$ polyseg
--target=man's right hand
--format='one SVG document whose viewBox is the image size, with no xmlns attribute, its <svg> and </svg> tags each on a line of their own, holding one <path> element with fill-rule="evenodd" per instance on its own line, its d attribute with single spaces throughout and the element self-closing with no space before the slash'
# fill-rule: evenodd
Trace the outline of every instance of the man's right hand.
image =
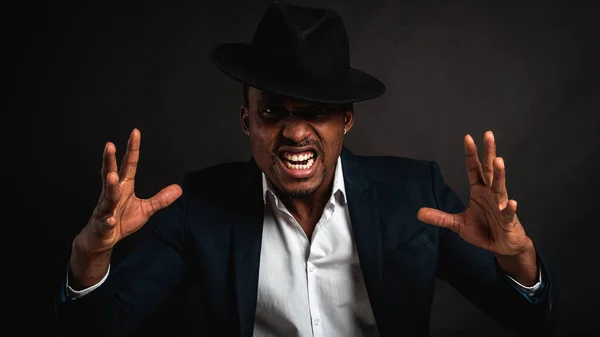
<svg viewBox="0 0 600 337">
<path fill-rule="evenodd" d="M 117 242 L 140 229 L 155 212 L 168 206 L 176 200 L 182 193 L 181 187 L 176 184 L 169 185 L 149 199 L 141 199 L 136 196 L 134 188 L 136 170 L 139 158 L 140 141 L 141 137 L 139 130 L 134 129 L 130 135 L 126 152 L 122 160 L 119 172 L 115 156 L 116 149 L 113 143 L 109 142 L 105 145 L 101 173 L 103 185 L 100 197 L 92 215 L 87 224 L 73 241 L 71 257 L 69 263 L 72 276 L 71 287 L 82 289 L 98 283 L 106 274 L 110 261 L 110 256 L 113 248 Z"/>
</svg>

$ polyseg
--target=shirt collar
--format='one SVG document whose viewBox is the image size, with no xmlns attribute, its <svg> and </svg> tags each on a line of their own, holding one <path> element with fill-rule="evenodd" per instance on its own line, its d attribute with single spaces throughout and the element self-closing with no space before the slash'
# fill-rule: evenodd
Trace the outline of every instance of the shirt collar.
<svg viewBox="0 0 600 337">
<path fill-rule="evenodd" d="M 336 167 L 334 175 L 332 194 L 334 195 L 339 195 L 344 203 L 347 203 L 345 186 L 344 181 L 342 165 L 341 156 L 338 156 Z M 263 200 L 265 204 L 269 193 L 273 196 L 276 197 L 272 190 L 270 182 L 268 182 L 264 173 L 262 173 Z"/>
</svg>

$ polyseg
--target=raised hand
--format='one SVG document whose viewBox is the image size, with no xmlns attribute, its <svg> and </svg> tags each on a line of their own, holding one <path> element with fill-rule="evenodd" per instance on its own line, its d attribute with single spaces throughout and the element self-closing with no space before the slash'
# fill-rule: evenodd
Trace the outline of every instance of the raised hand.
<svg viewBox="0 0 600 337">
<path fill-rule="evenodd" d="M 87 249 L 92 252 L 96 252 L 110 249 L 120 240 L 140 229 L 156 211 L 166 207 L 176 200 L 182 193 L 181 187 L 175 184 L 165 187 L 150 199 L 140 199 L 135 194 L 135 176 L 139 158 L 141 134 L 138 129 L 134 129 L 129 138 L 126 152 L 122 160 L 120 169 L 117 173 L 117 164 L 115 156 L 115 145 L 109 141 L 105 147 L 101 172 L 103 187 L 99 200 L 89 221 L 84 230 L 94 239 L 88 238 Z"/>
<path fill-rule="evenodd" d="M 470 186 L 470 199 L 465 211 L 459 214 L 451 214 L 432 208 L 421 208 L 416 216 L 422 221 L 434 225 L 451 229 L 467 242 L 500 255 L 509 256 L 516 255 L 532 248 L 532 242 L 525 232 L 516 214 L 517 204 L 516 200 L 509 199 L 506 188 L 506 174 L 503 158 L 496 156 L 496 146 L 493 133 L 489 131 L 484 134 L 484 144 L 483 165 L 479 160 L 477 148 L 472 137 L 467 134 L 464 139 L 464 145 L 466 157 L 466 164 Z"/>
<path fill-rule="evenodd" d="M 154 213 L 174 202 L 182 193 L 181 187 L 176 184 L 169 185 L 149 199 L 140 199 L 135 194 L 135 176 L 139 158 L 141 133 L 135 128 L 131 133 L 129 138 L 126 152 L 123 157 L 119 172 L 115 155 L 116 149 L 113 143 L 109 142 L 105 145 L 101 172 L 103 187 L 97 204 L 87 224 L 77 236 L 73 242 L 73 247 L 70 262 L 70 266 L 78 285 L 85 286 L 93 284 L 106 273 L 110 259 L 110 253 L 117 242 L 140 229 Z"/>
</svg>

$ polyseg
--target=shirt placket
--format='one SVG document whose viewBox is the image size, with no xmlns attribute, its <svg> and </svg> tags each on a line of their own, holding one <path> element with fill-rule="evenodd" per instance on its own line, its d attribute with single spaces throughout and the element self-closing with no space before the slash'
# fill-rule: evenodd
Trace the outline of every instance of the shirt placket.
<svg viewBox="0 0 600 337">
<path fill-rule="evenodd" d="M 325 337 L 326 330 L 322 328 L 324 323 L 322 320 L 323 310 L 319 305 L 323 301 L 319 297 L 323 295 L 319 293 L 318 281 L 321 270 L 314 264 L 315 258 L 314 250 L 318 249 L 319 242 L 317 238 L 318 233 L 321 231 L 333 213 L 333 204 L 328 203 L 321 218 L 315 227 L 315 229 L 312 240 L 309 244 L 309 253 L 306 262 L 307 289 L 312 329 L 314 337 Z"/>
<path fill-rule="evenodd" d="M 299 223 L 295 219 L 283 204 L 275 197 L 275 207 L 284 214 L 295 228 L 298 235 L 299 243 L 304 246 L 304 252 L 307 252 L 305 262 L 306 286 L 309 314 L 313 337 L 326 337 L 326 330 L 322 328 L 324 323 L 322 320 L 323 309 L 319 305 L 321 302 L 318 285 L 319 269 L 313 262 L 315 258 L 314 250 L 318 249 L 318 243 L 317 236 L 331 217 L 334 211 L 334 200 L 330 200 L 326 206 L 321 217 L 318 222 L 313 233 L 312 240 L 307 237 Z"/>
</svg>

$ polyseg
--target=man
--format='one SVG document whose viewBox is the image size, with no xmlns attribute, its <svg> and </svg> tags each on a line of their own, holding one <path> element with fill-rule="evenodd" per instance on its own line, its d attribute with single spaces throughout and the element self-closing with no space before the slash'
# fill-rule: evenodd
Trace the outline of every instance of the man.
<svg viewBox="0 0 600 337">
<path fill-rule="evenodd" d="M 199 286 L 203 310 L 197 321 L 212 336 L 427 336 L 436 276 L 446 280 L 458 291 L 504 325 L 522 335 L 549 335 L 555 314 L 555 291 L 549 274 L 516 215 L 517 203 L 506 194 L 504 161 L 496 155 L 493 133 L 485 133 L 482 163 L 471 135 L 464 139 L 471 198 L 466 208 L 444 181 L 437 163 L 404 158 L 355 156 L 343 146 L 344 135 L 352 129 L 354 112 L 351 103 L 381 96 L 386 89 L 380 81 L 350 66 L 347 37 L 341 18 L 334 11 L 273 2 L 261 20 L 251 44 L 226 44 L 216 47 L 210 58 L 221 71 L 244 84 L 245 98 L 240 115 L 242 129 L 249 137 L 253 156 L 250 161 L 224 164 L 188 174 L 182 185 L 170 185 L 148 200 L 138 199 L 133 191 L 141 138 L 139 130 L 132 131 L 120 169 L 117 165 L 113 143 L 106 143 L 102 167 L 103 191 L 89 222 L 74 239 L 67 278 L 56 310 L 66 332 L 75 335 L 125 335 L 133 332 L 187 279 Z M 112 248 L 122 239 L 141 228 L 161 208 L 152 237 L 117 266 L 110 265 Z"/>
</svg>

